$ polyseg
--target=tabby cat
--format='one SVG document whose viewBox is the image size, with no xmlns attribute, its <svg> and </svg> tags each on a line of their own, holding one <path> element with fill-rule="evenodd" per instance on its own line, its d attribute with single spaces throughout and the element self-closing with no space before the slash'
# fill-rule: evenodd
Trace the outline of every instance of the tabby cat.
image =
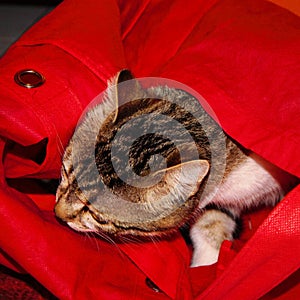
<svg viewBox="0 0 300 300">
<path fill-rule="evenodd" d="M 218 124 L 208 115 L 191 94 L 180 89 L 161 86 L 142 88 L 138 81 L 134 79 L 129 71 L 123 70 L 110 81 L 103 102 L 90 109 L 85 115 L 65 151 L 63 159 L 62 179 L 57 191 L 56 215 L 76 231 L 91 232 L 100 232 L 114 237 L 131 236 L 164 238 L 178 232 L 178 228 L 190 228 L 190 236 L 193 246 L 193 255 L 191 266 L 209 265 L 217 261 L 221 243 L 226 239 L 232 240 L 238 232 L 238 220 L 244 210 L 262 205 L 275 205 L 282 197 L 290 186 L 291 177 L 254 154 L 244 149 L 223 132 Z"/>
</svg>

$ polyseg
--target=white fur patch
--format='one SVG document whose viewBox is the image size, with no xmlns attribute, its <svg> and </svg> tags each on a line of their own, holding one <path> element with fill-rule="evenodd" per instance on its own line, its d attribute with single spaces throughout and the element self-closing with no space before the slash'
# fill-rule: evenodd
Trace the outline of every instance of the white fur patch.
<svg viewBox="0 0 300 300">
<path fill-rule="evenodd" d="M 274 205 L 282 198 L 284 193 L 280 185 L 271 174 L 254 159 L 248 156 L 245 161 L 229 173 L 228 177 L 224 179 L 220 186 L 216 188 L 216 192 L 213 197 L 207 197 L 200 204 L 200 208 L 203 208 L 209 204 L 213 203 L 220 207 L 227 208 L 233 213 L 239 216 L 242 210 L 252 207 L 256 207 L 263 204 L 270 205 Z M 190 233 L 194 248 L 193 257 L 191 267 L 214 264 L 218 259 L 219 249 L 221 244 L 224 239 L 230 239 L 230 234 L 234 233 L 234 228 L 235 222 L 227 216 L 228 218 L 212 214 L 207 210 L 193 226 Z M 214 222 L 219 222 L 220 226 L 210 226 Z M 224 234 L 224 238 L 222 240 L 222 234 Z M 219 240 L 219 245 L 215 242 Z"/>
<path fill-rule="evenodd" d="M 197 267 L 202 266 L 211 265 L 217 262 L 218 260 L 219 253 L 219 249 L 214 248 L 214 247 L 201 236 L 202 231 L 199 231 L 195 233 L 195 237 L 193 240 L 194 248 L 193 252 L 193 256 L 191 264 L 191 267 Z"/>
<path fill-rule="evenodd" d="M 201 204 L 201 208 L 211 203 L 219 204 L 222 207 L 226 207 L 233 208 L 233 212 L 239 213 L 244 209 L 251 207 L 256 207 L 262 204 L 271 205 L 275 205 L 283 196 L 283 191 L 280 185 L 273 177 L 273 176 L 251 157 L 247 157 L 245 161 L 235 169 L 231 171 L 227 178 L 221 183 L 212 199 L 205 199 Z"/>
<path fill-rule="evenodd" d="M 217 262 L 221 245 L 224 240 L 233 240 L 233 233 L 236 227 L 236 222 L 230 217 L 224 213 L 220 211 L 216 210 L 207 210 L 198 220 L 192 227 L 190 231 L 190 236 L 193 243 L 194 248 L 192 261 L 191 263 L 191 267 L 195 267 L 199 266 L 210 265 Z"/>
</svg>

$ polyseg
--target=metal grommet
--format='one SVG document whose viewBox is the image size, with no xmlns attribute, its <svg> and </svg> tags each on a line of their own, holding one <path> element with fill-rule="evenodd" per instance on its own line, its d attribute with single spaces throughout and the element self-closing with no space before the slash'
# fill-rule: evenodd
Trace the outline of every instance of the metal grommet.
<svg viewBox="0 0 300 300">
<path fill-rule="evenodd" d="M 25 69 L 27 70 L 22 70 L 16 73 L 14 77 L 15 82 L 19 85 L 26 88 L 30 89 L 31 88 L 35 88 L 41 86 L 45 81 L 45 77 L 40 73 L 32 69 Z"/>
<path fill-rule="evenodd" d="M 145 282 L 148 287 L 150 288 L 154 291 L 158 293 L 162 292 L 161 291 L 158 287 L 158 286 L 153 283 L 153 281 L 148 278 L 146 278 Z"/>
</svg>

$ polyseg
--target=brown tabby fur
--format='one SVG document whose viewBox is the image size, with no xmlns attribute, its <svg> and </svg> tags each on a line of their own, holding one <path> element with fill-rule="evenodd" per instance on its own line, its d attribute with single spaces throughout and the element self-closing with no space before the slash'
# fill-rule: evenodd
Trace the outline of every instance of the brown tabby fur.
<svg viewBox="0 0 300 300">
<path fill-rule="evenodd" d="M 105 101 L 91 110 L 77 129 L 80 139 L 79 148 L 74 146 L 74 137 L 66 149 L 63 161 L 62 181 L 57 191 L 57 203 L 55 209 L 56 215 L 77 231 L 102 232 L 118 236 L 126 235 L 145 236 L 167 236 L 187 223 L 192 226 L 191 235 L 195 250 L 192 266 L 214 263 L 217 253 L 223 239 L 232 239 L 236 228 L 236 220 L 245 208 L 262 204 L 275 204 L 282 195 L 282 190 L 276 182 L 261 166 L 257 165 L 258 181 L 254 178 L 247 181 L 247 176 L 256 170 L 256 161 L 249 156 L 244 149 L 223 133 L 218 124 L 208 115 L 191 95 L 181 90 L 165 87 L 142 89 L 136 81 L 131 81 L 130 90 L 118 86 L 116 91 L 108 92 Z M 168 213 L 163 213 L 157 217 L 155 203 L 165 195 L 169 195 L 164 206 L 173 206 L 175 199 L 185 188 L 185 184 L 192 187 L 186 200 Z M 150 181 L 161 175 L 161 179 L 153 185 L 142 187 L 126 183 L 132 171 L 143 179 L 149 177 Z M 225 141 L 224 155 L 226 166 L 222 173 L 222 161 L 213 161 L 215 172 L 211 172 L 212 168 L 211 139 L 216 141 L 214 150 L 222 152 L 222 146 L 218 141 Z M 90 136 L 88 132 L 94 127 L 98 128 L 95 146 L 95 157 L 90 157 L 90 153 L 83 150 Z M 118 139 L 118 145 L 113 158 L 112 156 L 112 143 L 118 133 L 130 120 L 132 128 L 138 128 L 139 137 L 135 139 L 135 130 L 130 128 Z M 143 204 L 145 208 L 138 216 L 119 200 L 121 198 L 133 203 Z M 198 151 L 197 157 L 190 158 L 191 146 L 184 138 L 185 131 L 190 133 Z M 109 85 L 113 85 L 132 78 L 130 72 L 122 71 Z M 227 186 L 235 173 L 242 183 L 240 188 L 236 187 L 231 194 Z M 129 151 L 129 164 L 123 164 L 124 148 L 128 140 L 135 140 Z M 150 161 L 158 154 L 163 157 L 166 165 L 156 162 L 157 169 L 151 173 Z M 101 204 L 106 199 L 111 199 L 112 211 L 102 211 Z M 157 116 L 165 116 L 176 121 L 178 125 L 167 126 L 165 119 L 156 119 Z M 92 168 L 95 164 L 99 173 L 99 179 L 91 178 Z M 259 183 L 270 182 L 270 189 L 261 190 Z M 178 182 L 180 172 L 186 174 L 186 183 Z M 126 219 L 117 217 L 113 211 L 121 210 Z M 73 159 L 77 154 L 81 161 L 74 166 Z M 252 191 L 243 195 L 243 187 Z M 116 171 L 112 162 L 112 158 L 119 167 Z M 140 121 L 139 117 L 146 115 L 149 117 Z M 227 198 L 223 200 L 222 195 L 229 194 Z M 215 192 L 216 197 L 208 197 Z M 171 136 L 173 141 L 165 137 Z M 110 106 L 111 110 L 105 109 Z"/>
</svg>

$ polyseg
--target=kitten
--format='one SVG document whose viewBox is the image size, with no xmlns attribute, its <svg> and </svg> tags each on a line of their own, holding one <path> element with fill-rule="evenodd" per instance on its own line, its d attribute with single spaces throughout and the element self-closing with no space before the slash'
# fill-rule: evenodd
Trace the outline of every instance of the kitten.
<svg viewBox="0 0 300 300">
<path fill-rule="evenodd" d="M 67 147 L 63 158 L 62 179 L 57 191 L 56 215 L 77 231 L 101 232 L 120 237 L 127 235 L 146 237 L 156 236 L 161 237 L 168 236 L 184 226 L 190 226 L 190 236 L 193 246 L 192 267 L 216 263 L 221 243 L 226 239 L 233 240 L 238 230 L 238 220 L 244 210 L 261 205 L 275 205 L 282 197 L 292 181 L 292 177 L 252 153 L 245 150 L 222 131 L 218 124 L 208 115 L 193 96 L 183 90 L 161 86 L 143 89 L 127 70 L 122 70 L 109 84 L 109 88 L 102 103 L 94 107 L 86 114 Z M 125 80 L 126 86 L 121 85 Z"/>
</svg>

